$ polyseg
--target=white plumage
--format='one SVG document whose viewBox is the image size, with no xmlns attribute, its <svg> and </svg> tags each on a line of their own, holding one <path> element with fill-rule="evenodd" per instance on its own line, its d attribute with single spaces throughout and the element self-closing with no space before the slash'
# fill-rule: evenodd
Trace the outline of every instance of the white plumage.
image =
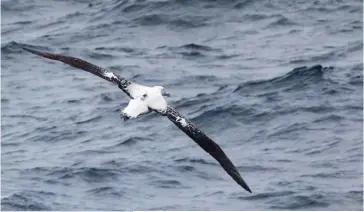
<svg viewBox="0 0 364 212">
<path fill-rule="evenodd" d="M 123 109 L 122 114 L 128 118 L 135 118 L 142 114 L 147 113 L 151 109 L 155 110 L 161 113 L 165 113 L 167 106 L 167 102 L 163 96 L 164 88 L 161 86 L 148 87 L 146 86 L 140 86 L 136 84 L 131 84 L 128 88 L 128 90 L 134 99 L 131 99 L 127 107 Z"/>
</svg>

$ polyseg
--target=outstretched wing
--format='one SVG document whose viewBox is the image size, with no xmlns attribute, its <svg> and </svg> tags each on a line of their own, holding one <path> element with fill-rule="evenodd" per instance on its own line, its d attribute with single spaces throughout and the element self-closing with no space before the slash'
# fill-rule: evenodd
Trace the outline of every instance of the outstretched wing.
<svg viewBox="0 0 364 212">
<path fill-rule="evenodd" d="M 252 191 L 243 179 L 236 168 L 224 152 L 219 146 L 219 145 L 212 140 L 205 134 L 195 126 L 194 126 L 192 122 L 184 117 L 177 111 L 171 107 L 168 106 L 166 113 L 167 117 L 171 121 L 180 129 L 186 134 L 208 153 L 217 160 L 224 169 L 238 184 L 251 193 Z"/>
<path fill-rule="evenodd" d="M 205 134 L 192 124 L 189 120 L 185 118 L 172 108 L 168 106 L 166 113 L 161 115 L 166 115 L 172 122 L 184 132 L 192 139 L 201 147 L 212 156 L 216 159 L 228 174 L 240 185 L 247 191 L 252 192 L 248 186 L 240 175 L 237 169 L 219 146 Z M 31 53 L 50 59 L 60 61 L 67 64 L 91 73 L 117 85 L 121 89 L 130 97 L 134 99 L 136 97 L 140 95 L 147 87 L 134 83 L 107 70 L 98 66 L 78 58 L 36 50 L 25 47 L 21 45 L 21 48 Z"/>
<path fill-rule="evenodd" d="M 28 48 L 20 45 L 23 49 L 31 53 L 53 60 L 57 60 L 74 67 L 89 72 L 106 80 L 115 84 L 126 93 L 129 97 L 134 98 L 140 95 L 140 93 L 147 87 L 132 82 L 116 74 L 98 66 L 81 59 L 74 57 L 66 56 L 38 50 Z"/>
</svg>

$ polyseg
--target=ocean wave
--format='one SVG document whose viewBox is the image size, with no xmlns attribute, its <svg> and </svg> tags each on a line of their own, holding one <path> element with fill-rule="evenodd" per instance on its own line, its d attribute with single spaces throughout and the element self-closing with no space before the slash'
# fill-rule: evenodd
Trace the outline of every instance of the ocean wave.
<svg viewBox="0 0 364 212">
<path fill-rule="evenodd" d="M 320 117 L 315 120 L 314 119 L 314 123 L 320 123 L 324 122 L 322 123 L 338 122 L 346 119 L 345 116 L 344 116 L 337 114 L 330 114 L 328 115 L 323 116 L 325 117 Z"/>
<path fill-rule="evenodd" d="M 250 14 L 246 14 L 242 17 L 242 21 L 258 21 L 267 19 L 272 17 L 272 16 L 264 14 L 257 13 L 254 13 Z"/>
<path fill-rule="evenodd" d="M 118 147 L 128 146 L 132 146 L 140 142 L 145 141 L 151 141 L 151 139 L 150 138 L 142 137 L 134 136 L 136 137 L 131 137 L 122 141 L 117 143 L 117 144 L 107 147 L 105 148 L 107 149 L 111 149 L 109 150 L 120 148 Z"/>
<path fill-rule="evenodd" d="M 202 110 L 202 111 L 193 117 L 192 116 L 191 121 L 198 123 L 202 125 L 208 126 L 215 123 L 211 123 L 211 119 L 218 120 L 225 123 L 224 126 L 220 126 L 220 127 L 227 128 L 234 126 L 234 121 L 236 118 L 240 118 L 245 117 L 242 119 L 246 120 L 250 120 L 252 121 L 254 115 L 257 114 L 257 110 L 253 107 L 247 108 L 235 104 L 233 105 L 226 105 L 222 106 L 214 107 L 211 109 Z"/>
<path fill-rule="evenodd" d="M 351 178 L 355 179 L 357 177 L 353 172 L 349 171 L 334 171 L 330 172 L 324 173 L 308 174 L 302 175 L 299 177 L 306 178 L 318 178 L 327 179 L 334 178 L 338 179 L 347 178 Z"/>
<path fill-rule="evenodd" d="M 172 16 L 165 15 L 159 14 L 153 14 L 149 15 L 144 15 L 140 17 L 133 19 L 132 21 L 139 26 L 151 26 L 162 25 L 166 25 L 169 27 L 176 29 L 180 28 L 181 29 L 186 29 L 202 27 L 207 25 L 208 23 L 208 19 L 204 17 L 198 16 L 184 16 L 183 18 L 179 18 Z"/>
<path fill-rule="evenodd" d="M 230 55 L 224 54 L 224 53 L 221 49 L 215 48 L 205 45 L 198 44 L 192 43 L 191 43 L 179 46 L 161 46 L 156 49 L 160 50 L 164 50 L 169 54 L 176 55 L 180 55 L 187 59 L 206 58 L 227 59 L 229 59 L 236 56 L 237 55 Z"/>
<path fill-rule="evenodd" d="M 104 168 L 89 167 L 73 168 L 59 167 L 52 171 L 47 175 L 52 176 L 53 176 L 63 180 L 68 179 L 72 179 L 79 178 L 87 182 L 104 182 L 110 180 L 116 180 L 118 177 L 117 170 Z"/>
<path fill-rule="evenodd" d="M 254 194 L 250 196 L 245 196 L 234 194 L 230 197 L 233 198 L 237 198 L 243 200 L 263 200 L 273 198 L 281 197 L 285 196 L 289 196 L 295 194 L 295 192 L 291 191 L 277 191 L 275 192 L 265 192 L 257 194 Z"/>
<path fill-rule="evenodd" d="M 20 4 L 14 4 L 13 1 L 3 1 L 2 4 L 2 11 L 11 12 L 17 12 L 30 11 L 35 9 L 36 7 L 36 5 L 28 4 L 24 5 Z"/>
<path fill-rule="evenodd" d="M 286 17 L 282 15 L 275 15 L 270 17 L 272 19 L 274 19 L 274 21 L 273 21 L 266 26 L 266 28 L 285 27 L 288 26 L 294 26 L 299 25 L 299 24 L 292 20 L 287 17 Z"/>
<path fill-rule="evenodd" d="M 42 181 L 52 184 L 67 184 L 67 182 L 72 182 L 68 180 L 82 180 L 85 182 L 92 183 L 103 182 L 111 180 L 116 180 L 119 176 L 120 170 L 110 168 L 88 167 L 80 167 L 76 163 L 76 166 L 64 167 L 59 166 L 51 167 L 39 167 L 29 168 L 21 171 L 25 176 L 39 176 Z"/>
<path fill-rule="evenodd" d="M 220 51 L 219 49 L 215 49 L 211 47 L 205 45 L 201 45 L 193 43 L 189 43 L 189 44 L 182 45 L 177 47 L 169 47 L 169 49 L 174 50 L 185 49 L 189 50 L 204 51 Z"/>
<path fill-rule="evenodd" d="M 324 196 L 316 194 L 317 195 L 312 195 L 308 196 L 304 195 L 296 195 L 288 196 L 285 200 L 284 202 L 279 201 L 279 203 L 273 203 L 273 204 L 270 208 L 274 210 L 299 210 L 304 208 L 308 209 L 309 208 L 325 208 L 330 205 L 329 204 Z"/>
<path fill-rule="evenodd" d="M 100 114 L 96 114 L 91 117 L 85 119 L 81 121 L 76 121 L 75 124 L 80 125 L 85 124 L 99 120 L 103 118 L 104 117 Z"/>
<path fill-rule="evenodd" d="M 237 168 L 242 171 L 247 172 L 266 172 L 264 171 L 273 172 L 278 172 L 282 171 L 278 168 L 272 167 L 268 167 L 257 164 L 258 165 L 254 165 L 238 166 Z"/>
<path fill-rule="evenodd" d="M 174 167 L 176 168 L 176 170 L 180 172 L 191 172 L 196 171 L 196 168 L 192 166 L 188 165 L 178 165 Z"/>
<path fill-rule="evenodd" d="M 114 5 L 107 11 L 110 12 L 118 12 L 120 11 L 124 13 L 145 13 L 158 9 L 169 7 L 173 1 L 137 1 L 121 0 L 117 0 Z"/>
<path fill-rule="evenodd" d="M 21 192 L 12 195 L 8 197 L 3 197 L 1 200 L 1 210 L 32 210 L 39 211 L 48 210 L 52 210 L 52 208 L 44 204 L 42 204 L 46 201 L 43 199 L 48 198 L 49 198 L 49 194 L 54 194 L 55 193 L 51 193 L 47 192 L 48 193 L 40 192 Z"/>
<path fill-rule="evenodd" d="M 215 75 L 209 75 L 205 74 L 207 75 L 194 75 L 182 76 L 170 83 L 170 86 L 196 86 L 196 84 L 198 84 L 202 82 L 206 83 L 207 82 L 216 82 L 220 80 L 222 78 L 220 78 Z M 188 82 L 188 84 L 185 83 Z M 181 101 L 183 101 L 182 99 Z"/>
<path fill-rule="evenodd" d="M 304 66 L 296 68 L 286 74 L 285 75 L 273 78 L 274 79 L 264 80 L 252 81 L 244 83 L 238 86 L 233 92 L 244 92 L 247 90 L 256 89 L 260 87 L 262 89 L 270 89 L 275 88 L 284 87 L 288 85 L 293 86 L 299 84 L 302 90 L 302 85 L 306 85 L 311 83 L 315 83 L 318 81 L 324 80 L 323 76 L 326 71 L 333 69 L 333 67 L 323 67 L 320 65 L 316 65 L 310 67 Z"/>
<path fill-rule="evenodd" d="M 222 7 L 240 9 L 245 8 L 250 5 L 257 1 L 245 0 L 229 0 L 225 1 L 219 0 L 212 1 L 206 0 L 196 1 L 198 0 L 174 0 L 152 1 L 128 1 L 120 0 L 109 10 L 114 11 L 121 11 L 124 13 L 146 13 L 157 10 L 166 11 L 193 10 L 194 8 L 207 9 L 220 8 Z"/>
<path fill-rule="evenodd" d="M 355 12 L 359 9 L 358 6 L 360 5 L 360 1 L 354 2 L 356 1 L 351 2 L 351 4 L 346 3 L 348 2 L 342 1 L 343 2 L 338 1 L 334 2 L 326 1 L 318 1 L 314 2 L 308 2 L 307 1 L 308 5 L 299 11 L 310 12 L 324 13 L 328 14 L 338 12 Z"/>
<path fill-rule="evenodd" d="M 253 4 L 257 2 L 258 2 L 260 1 L 252 0 L 239 0 L 241 1 L 237 1 L 233 7 L 235 9 L 243 9 L 247 8 Z"/>
<path fill-rule="evenodd" d="M 113 187 L 109 186 L 102 186 L 104 187 L 99 187 L 87 190 L 86 192 L 92 194 L 92 195 L 103 196 L 110 196 L 118 198 L 122 197 L 126 194 L 125 193 L 124 191 L 120 191 L 117 189 Z"/>
<path fill-rule="evenodd" d="M 218 164 L 206 161 L 207 160 L 201 159 L 196 159 L 184 157 L 184 158 L 175 159 L 174 162 L 178 163 L 176 164 L 183 163 L 189 163 L 194 164 L 209 165 L 218 166 Z"/>
<path fill-rule="evenodd" d="M 92 59 L 90 60 L 94 59 L 101 60 L 108 60 L 115 59 L 116 57 L 115 55 L 111 54 L 104 53 L 94 52 L 87 52 L 86 55 L 88 57 Z"/>
<path fill-rule="evenodd" d="M 356 86 L 362 86 L 363 84 L 363 63 L 362 63 L 354 65 L 351 69 L 351 72 L 347 73 L 346 76 L 347 77 L 349 78 L 349 84 Z"/>
<path fill-rule="evenodd" d="M 198 96 L 191 98 L 183 98 L 179 100 L 177 100 L 174 104 L 175 107 L 182 108 L 187 108 L 189 107 L 199 105 L 204 103 L 207 104 L 209 104 L 206 102 L 210 100 L 212 96 L 200 96 L 196 95 Z M 203 109 L 205 108 L 200 108 Z"/>
<path fill-rule="evenodd" d="M 116 19 L 118 21 L 125 21 L 132 26 L 153 26 L 164 25 L 175 29 L 179 29 L 194 28 L 206 25 L 206 21 L 208 20 L 205 16 L 201 16 L 195 13 L 193 7 L 185 6 L 177 1 L 170 0 L 168 1 L 146 1 L 142 2 L 128 1 L 119 1 L 115 4 L 104 9 L 100 10 L 98 15 L 101 19 L 110 18 Z"/>
<path fill-rule="evenodd" d="M 15 115 L 3 115 L 3 117 L 18 119 L 27 119 L 39 121 L 47 121 L 48 119 L 48 118 L 36 116 L 34 115 L 26 115 L 28 114 L 23 115 L 17 114 L 13 114 Z"/>
<path fill-rule="evenodd" d="M 1 52 L 3 57 L 5 55 L 7 56 L 11 54 L 18 54 L 22 52 L 22 51 L 21 47 L 20 49 L 17 43 L 15 42 L 9 42 L 7 43 L 2 43 L 1 48 Z"/>
<path fill-rule="evenodd" d="M 149 183 L 149 184 L 156 187 L 165 189 L 169 189 L 184 188 L 184 187 L 180 181 L 176 180 L 154 180 L 150 182 Z"/>
<path fill-rule="evenodd" d="M 298 64 L 314 62 L 316 63 L 318 62 L 322 62 L 326 61 L 345 57 L 349 55 L 349 53 L 357 52 L 358 51 L 362 51 L 363 45 L 361 41 L 355 41 L 357 42 L 352 42 L 344 46 L 337 47 L 332 50 L 325 53 L 321 53 L 317 55 L 301 56 L 299 58 L 293 59 L 289 62 L 292 64 Z"/>
<path fill-rule="evenodd" d="M 94 48 L 95 51 L 101 51 L 113 53 L 125 53 L 134 56 L 138 56 L 147 54 L 148 50 L 149 49 L 141 49 L 134 47 L 130 47 L 126 46 L 122 47 L 112 46 L 102 46 Z"/>
</svg>

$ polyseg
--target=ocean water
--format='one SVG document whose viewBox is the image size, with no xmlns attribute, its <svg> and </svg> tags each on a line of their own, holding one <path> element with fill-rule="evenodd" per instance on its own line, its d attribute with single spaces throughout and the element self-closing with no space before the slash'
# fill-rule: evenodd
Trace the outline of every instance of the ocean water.
<svg viewBox="0 0 364 212">
<path fill-rule="evenodd" d="M 1 0 L 1 210 L 363 210 L 363 0 L 317 0 L 313 1 L 293 0 L 142 0 Z M 188 117 L 203 131 L 219 144 L 237 167 L 254 193 L 248 193 L 232 180 L 212 157 L 205 152 L 166 118 L 152 113 L 124 122 L 118 115 L 130 99 L 114 85 L 89 73 L 73 68 L 60 62 L 48 60 L 21 50 L 13 41 L 30 45 L 35 48 L 82 58 L 143 85 L 162 85 L 172 96 L 167 99 L 169 104 Z"/>
</svg>

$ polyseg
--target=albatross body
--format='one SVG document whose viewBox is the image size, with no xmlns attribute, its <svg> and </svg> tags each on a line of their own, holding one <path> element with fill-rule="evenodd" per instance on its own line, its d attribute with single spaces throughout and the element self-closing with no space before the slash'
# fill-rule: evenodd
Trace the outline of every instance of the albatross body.
<svg viewBox="0 0 364 212">
<path fill-rule="evenodd" d="M 150 87 L 137 84 L 126 79 L 105 69 L 78 58 L 41 51 L 28 48 L 21 45 L 23 49 L 29 52 L 49 59 L 56 60 L 91 73 L 115 84 L 128 95 L 131 99 L 127 107 L 122 110 L 121 115 L 124 119 L 135 118 L 143 114 L 153 111 L 165 116 L 194 141 L 203 149 L 219 162 L 223 169 L 242 187 L 246 190 L 251 193 L 251 190 L 239 173 L 237 169 L 221 148 L 217 144 L 185 117 L 176 110 L 167 104 L 167 103 L 163 96 L 169 96 L 169 94 L 165 92 L 163 86 L 158 86 Z"/>
<path fill-rule="evenodd" d="M 126 120 L 130 118 L 134 118 L 138 117 L 138 116 L 149 112 L 153 110 L 157 111 L 162 114 L 166 112 L 167 108 L 167 103 L 163 96 L 164 95 L 168 95 L 168 94 L 164 92 L 164 88 L 162 86 L 158 86 L 150 87 L 142 86 L 144 87 L 142 91 L 138 90 L 139 94 L 138 95 L 134 95 L 134 99 L 131 99 L 128 105 L 122 112 L 121 116 Z M 128 90 L 132 90 L 134 89 L 130 89 Z"/>
</svg>

